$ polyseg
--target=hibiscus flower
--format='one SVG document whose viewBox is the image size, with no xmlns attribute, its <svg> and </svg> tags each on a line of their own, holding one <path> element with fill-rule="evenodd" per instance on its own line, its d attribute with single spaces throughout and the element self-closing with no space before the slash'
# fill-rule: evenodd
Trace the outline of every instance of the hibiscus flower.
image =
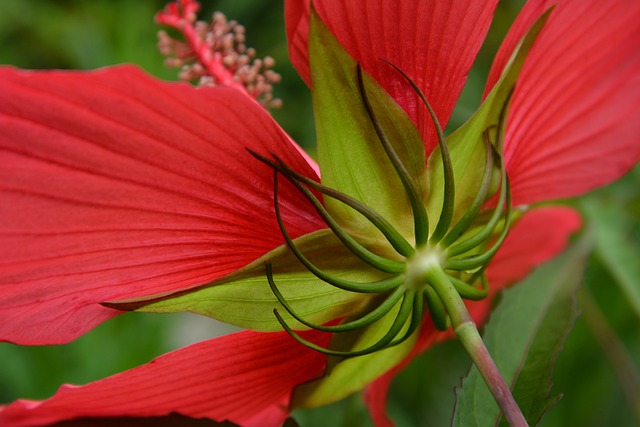
<svg viewBox="0 0 640 427">
<path fill-rule="evenodd" d="M 88 72 L 0 70 L 1 221 L 0 340 L 26 345 L 66 343 L 122 312 L 102 304 L 198 290 L 203 284 L 216 283 L 238 292 L 231 279 L 286 243 L 281 227 L 294 239 L 325 232 L 327 223 L 295 186 L 282 182 L 278 187 L 279 216 L 274 215 L 274 172 L 250 153 L 271 156 L 310 180 L 319 181 L 318 169 L 257 102 L 235 85 L 199 88 L 158 81 L 130 65 Z M 528 1 L 499 51 L 487 84 L 487 97 L 498 81 L 523 36 L 549 7 L 557 3 L 522 65 L 506 120 L 503 157 L 515 207 L 581 194 L 620 177 L 640 159 L 639 124 L 633 117 L 639 104 L 637 43 L 640 6 L 634 1 Z M 248 425 L 278 425 L 288 415 L 295 386 L 317 380 L 295 396 L 294 405 L 317 405 L 367 387 L 367 399 L 376 423 L 385 424 L 384 401 L 390 379 L 413 357 L 447 336 L 426 319 L 416 335 L 390 357 L 363 376 L 338 387 L 334 376 L 325 377 L 326 356 L 294 341 L 288 333 L 246 331 L 195 344 L 160 357 L 145 365 L 81 387 L 65 385 L 50 399 L 40 402 L 19 400 L 1 409 L 0 423 L 10 426 L 43 425 L 80 417 L 162 416 L 172 413 Z M 395 67 L 412 79 L 431 104 L 439 123 L 446 124 L 489 26 L 497 0 L 387 2 L 313 0 L 317 15 L 352 58 L 390 95 L 417 129 L 428 160 L 438 149 L 438 131 L 425 105 Z M 533 207 L 517 221 L 486 272 L 492 295 L 560 251 L 580 223 L 577 213 L 563 207 Z M 291 60 L 314 92 L 309 50 L 310 2 L 289 0 L 285 5 Z M 363 299 L 336 292 L 335 310 L 325 310 L 315 321 L 322 323 L 356 311 Z M 467 306 L 477 323 L 487 317 L 491 298 Z M 312 330 L 298 334 L 327 348 L 328 335 Z M 226 318 L 252 317 L 232 305 Z M 195 3 L 185 0 L 165 13 L 178 13 Z M 281 329 L 272 315 L 262 331 Z M 300 286 L 301 298 L 323 300 Z M 278 303 L 270 293 L 267 313 Z M 253 294 L 238 306 L 256 303 Z M 367 363 L 367 358 L 355 358 L 357 364 Z"/>
</svg>

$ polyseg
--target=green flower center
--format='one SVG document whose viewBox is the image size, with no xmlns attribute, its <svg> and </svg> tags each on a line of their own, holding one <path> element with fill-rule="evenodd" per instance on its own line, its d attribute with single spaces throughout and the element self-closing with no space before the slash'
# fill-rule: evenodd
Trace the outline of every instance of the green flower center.
<svg viewBox="0 0 640 427">
<path fill-rule="evenodd" d="M 426 246 L 417 251 L 406 263 L 406 268 L 404 286 L 407 290 L 412 290 L 418 292 L 422 292 L 428 285 L 425 280 L 425 277 L 431 269 L 440 267 L 444 260 L 445 252 L 438 247 Z"/>
</svg>

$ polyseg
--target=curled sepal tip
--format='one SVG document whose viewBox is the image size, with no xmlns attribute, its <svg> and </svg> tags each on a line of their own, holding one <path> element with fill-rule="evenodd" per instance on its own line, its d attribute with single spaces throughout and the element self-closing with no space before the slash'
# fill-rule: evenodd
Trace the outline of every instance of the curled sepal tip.
<svg viewBox="0 0 640 427">
<path fill-rule="evenodd" d="M 375 309 L 358 319 L 350 322 L 332 326 L 327 326 L 315 324 L 306 320 L 297 314 L 283 296 L 279 290 L 273 278 L 272 267 L 271 263 L 266 263 L 265 265 L 268 282 L 272 291 L 280 303 L 291 316 L 299 322 L 310 328 L 326 332 L 346 332 L 364 328 L 372 324 L 387 314 L 400 299 L 403 294 L 403 289 L 399 288 L 395 290 Z"/>
<path fill-rule="evenodd" d="M 414 303 L 416 296 L 414 292 L 408 292 L 403 295 L 402 300 L 394 321 L 390 328 L 380 340 L 368 347 L 363 349 L 352 351 L 341 351 L 324 348 L 303 338 L 294 331 L 291 328 L 284 320 L 276 308 L 274 313 L 278 321 L 286 332 L 293 338 L 300 343 L 306 346 L 329 356 L 344 357 L 353 357 L 366 355 L 399 344 L 411 335 L 406 333 L 399 340 L 394 340 L 405 326 L 413 311 Z M 408 328 L 411 329 L 414 320 L 413 318 Z"/>
<path fill-rule="evenodd" d="M 250 149 L 246 149 L 250 154 L 259 160 L 285 176 L 290 180 L 295 180 L 333 199 L 337 200 L 353 209 L 364 216 L 368 220 L 382 233 L 393 248 L 402 256 L 408 257 L 414 254 L 415 250 L 411 244 L 381 215 L 358 200 L 346 194 L 325 186 L 295 171 L 288 166 L 276 155 L 272 153 L 274 161 L 263 156 Z"/>
<path fill-rule="evenodd" d="M 333 276 L 326 273 L 317 267 L 309 260 L 305 256 L 297 247 L 289 235 L 283 222 L 280 210 L 278 192 L 278 172 L 274 170 L 274 205 L 276 213 L 276 217 L 281 233 L 285 240 L 287 245 L 298 259 L 310 272 L 323 281 L 343 290 L 362 293 L 374 293 L 385 292 L 396 287 L 402 281 L 400 276 L 396 276 L 374 282 L 365 283 L 357 282 Z"/>
<path fill-rule="evenodd" d="M 385 258 L 373 253 L 367 249 L 350 236 L 347 232 L 342 229 L 311 191 L 306 188 L 290 174 L 285 169 L 282 173 L 300 192 L 313 206 L 333 232 L 350 251 L 364 262 L 372 267 L 384 272 L 396 274 L 404 272 L 405 267 L 403 263 L 398 261 Z"/>
</svg>

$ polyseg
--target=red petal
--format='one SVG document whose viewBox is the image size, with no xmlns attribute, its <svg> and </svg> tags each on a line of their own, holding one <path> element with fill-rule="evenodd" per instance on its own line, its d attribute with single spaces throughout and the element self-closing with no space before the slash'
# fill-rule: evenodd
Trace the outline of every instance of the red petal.
<svg viewBox="0 0 640 427">
<path fill-rule="evenodd" d="M 531 27 L 542 14 L 552 6 L 559 2 L 556 0 L 529 0 L 521 10 L 502 43 L 492 65 L 487 81 L 483 98 L 484 99 L 497 82 L 515 49 Z"/>
<path fill-rule="evenodd" d="M 267 155 L 270 150 L 304 173 L 314 177 L 314 171 L 271 117 L 255 102 L 232 89 L 218 88 L 195 89 L 186 85 L 159 82 L 133 67 L 120 67 L 92 72 L 25 72 L 9 69 L 0 70 L 0 213 L 0 339 L 25 344 L 62 343 L 70 340 L 120 312 L 102 307 L 97 303 L 158 293 L 207 282 L 238 269 L 282 243 L 272 207 L 273 179 L 271 170 L 249 155 L 245 147 Z M 282 199 L 290 232 L 297 236 L 324 226 L 296 191 L 284 188 Z"/>
<path fill-rule="evenodd" d="M 288 401 L 294 386 L 323 374 L 326 356 L 300 345 L 285 333 L 259 333 L 246 331 L 195 344 L 159 357 L 150 363 L 84 386 L 63 385 L 51 399 L 39 402 L 20 400 L 0 409 L 0 425 L 7 427 L 37 426 L 80 417 L 159 416 L 175 413 L 195 418 L 207 417 L 219 421 L 227 420 L 246 426 L 277 426 L 286 418 Z M 304 332 L 305 338 L 316 340 L 320 336 L 318 332 Z M 318 344 L 327 345 L 329 340 L 325 337 L 325 342 Z"/>
<path fill-rule="evenodd" d="M 394 422 L 387 416 L 386 405 L 389 388 L 394 377 L 414 358 L 408 356 L 402 364 L 395 367 L 373 382 L 365 389 L 363 396 L 370 415 L 373 422 L 376 427 L 395 427 Z"/>
<path fill-rule="evenodd" d="M 416 82 L 433 106 L 441 123 L 446 124 L 462 89 L 468 72 L 483 41 L 490 24 L 496 0 L 469 0 L 461 1 L 439 0 L 405 2 L 399 7 L 397 3 L 381 0 L 314 0 L 313 4 L 323 21 L 346 49 L 391 95 L 405 110 L 421 131 L 429 153 L 437 142 L 432 124 L 426 110 L 412 90 L 393 69 L 378 59 L 386 59 L 398 66 Z M 309 85 L 310 81 L 307 47 L 309 8 L 309 0 L 287 0 L 286 5 L 286 19 L 290 54 L 292 62 L 302 77 Z"/>
<path fill-rule="evenodd" d="M 492 299 L 503 288 L 523 278 L 530 273 L 532 269 L 556 256 L 566 247 L 569 237 L 581 227 L 581 219 L 577 212 L 572 209 L 563 207 L 549 207 L 534 210 L 526 214 L 513 228 L 491 264 L 487 272 L 491 293 L 487 299 L 476 302 L 468 301 L 466 305 L 477 324 L 481 325 L 486 320 L 492 306 Z M 394 377 L 411 362 L 413 358 L 425 351 L 436 342 L 453 337 L 451 332 L 438 332 L 428 319 L 420 332 L 420 336 L 413 350 L 401 363 L 369 385 L 365 394 L 365 399 L 375 425 L 379 427 L 389 427 L 394 425 L 386 414 L 386 403 L 389 386 Z"/>
<path fill-rule="evenodd" d="M 580 229 L 583 221 L 576 210 L 566 207 L 553 206 L 535 209 L 525 214 L 515 225 L 488 268 L 487 275 L 492 290 L 499 290 L 527 276 L 533 268 L 551 259 L 562 251 L 566 246 L 571 235 Z"/>
<path fill-rule="evenodd" d="M 640 41 L 640 2 L 633 0 L 561 0 L 539 37 L 524 66 L 516 88 L 506 133 L 506 156 L 515 204 L 525 204 L 552 199 L 578 195 L 619 178 L 640 160 L 640 123 L 637 119 L 640 102 L 640 56 L 637 51 Z M 549 2 L 541 0 L 528 4 L 499 56 L 489 84 L 493 84 L 496 70 L 501 68 L 506 54 L 513 46 L 513 41 L 521 34 L 526 23 L 531 23 Z"/>
</svg>

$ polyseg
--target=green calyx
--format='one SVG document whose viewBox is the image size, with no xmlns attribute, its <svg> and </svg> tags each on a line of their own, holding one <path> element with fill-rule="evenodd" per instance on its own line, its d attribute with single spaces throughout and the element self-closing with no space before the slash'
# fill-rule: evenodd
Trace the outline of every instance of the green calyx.
<svg viewBox="0 0 640 427">
<path fill-rule="evenodd" d="M 304 339 L 295 332 L 277 308 L 274 313 L 282 328 L 300 343 L 328 355 L 345 358 L 365 355 L 397 345 L 405 341 L 419 328 L 426 308 L 437 328 L 443 330 L 461 323 L 460 312 L 450 305 L 451 291 L 456 293 L 455 299 L 479 300 L 489 295 L 485 270 L 508 233 L 511 214 L 511 202 L 508 179 L 501 157 L 508 100 L 503 108 L 497 128 L 484 132 L 486 154 L 482 181 L 477 193 L 467 211 L 453 225 L 455 189 L 454 176 L 446 140 L 435 115 L 431 114 L 439 134 L 439 141 L 445 185 L 441 214 L 434 229 L 430 232 L 428 215 L 420 192 L 372 107 L 364 81 L 362 68 L 356 65 L 357 85 L 365 111 L 375 131 L 375 135 L 405 192 L 411 209 L 415 241 L 413 245 L 383 216 L 362 202 L 342 192 L 327 187 L 295 172 L 274 155 L 270 158 L 251 152 L 253 156 L 271 168 L 274 173 L 274 207 L 280 230 L 290 250 L 305 268 L 323 282 L 345 291 L 372 295 L 373 307 L 332 326 L 316 324 L 299 315 L 279 290 L 271 263 L 265 262 L 266 275 L 271 290 L 288 315 L 306 327 L 330 333 L 351 333 L 371 326 L 392 312 L 394 317 L 385 333 L 364 348 L 345 350 L 321 347 Z M 281 217 L 279 202 L 279 176 L 283 177 L 301 193 L 323 219 L 331 231 L 351 253 L 373 269 L 383 274 L 384 278 L 370 282 L 351 281 L 325 272 L 308 259 L 290 236 Z M 362 215 L 384 238 L 395 253 L 378 254 L 366 247 L 341 226 L 340 217 L 330 212 L 318 198 L 317 193 Z M 497 203 L 491 215 L 480 215 L 484 204 L 491 198 L 490 186 L 495 169 L 500 173 L 500 188 Z M 409 82 L 429 110 L 433 111 L 426 98 L 412 81 L 394 65 L 390 64 Z"/>
<path fill-rule="evenodd" d="M 415 304 L 416 312 L 428 311 L 438 329 L 463 328 L 471 321 L 461 299 L 480 300 L 489 294 L 486 269 L 506 238 L 512 219 L 519 215 L 512 211 L 510 186 L 503 159 L 505 123 L 516 81 L 527 55 L 550 13 L 543 14 L 522 40 L 497 83 L 481 107 L 468 122 L 446 139 L 436 116 L 425 96 L 402 70 L 384 59 L 411 86 L 430 114 L 436 129 L 439 144 L 427 161 L 420 135 L 401 107 L 344 51 L 312 9 L 309 36 L 309 49 L 322 185 L 301 177 L 277 160 L 270 162 L 276 173 L 322 194 L 326 211 L 322 213 L 334 233 L 339 229 L 361 243 L 354 253 L 379 274 L 375 281 L 347 283 L 352 292 L 367 294 L 368 302 L 362 310 L 346 314 L 336 329 L 301 320 L 283 298 L 277 298 L 289 315 L 308 327 L 335 333 L 329 349 L 317 349 L 331 355 L 346 357 L 360 355 L 397 345 L 417 327 L 408 307 Z M 355 375 L 356 365 L 344 362 L 351 368 L 342 369 L 338 379 Z M 308 345 L 283 320 L 278 322 L 298 341 Z M 278 289 L 278 281 L 270 277 L 269 282 L 274 294 Z M 365 251 L 384 259 L 372 263 L 365 260 L 374 258 Z M 291 251 L 298 252 L 290 240 L 286 239 Z M 359 342 L 356 333 L 369 338 Z M 312 396 L 324 395 L 318 391 L 311 391 Z M 343 345 L 354 338 L 356 343 Z M 334 282 L 336 277 L 323 277 Z"/>
</svg>

